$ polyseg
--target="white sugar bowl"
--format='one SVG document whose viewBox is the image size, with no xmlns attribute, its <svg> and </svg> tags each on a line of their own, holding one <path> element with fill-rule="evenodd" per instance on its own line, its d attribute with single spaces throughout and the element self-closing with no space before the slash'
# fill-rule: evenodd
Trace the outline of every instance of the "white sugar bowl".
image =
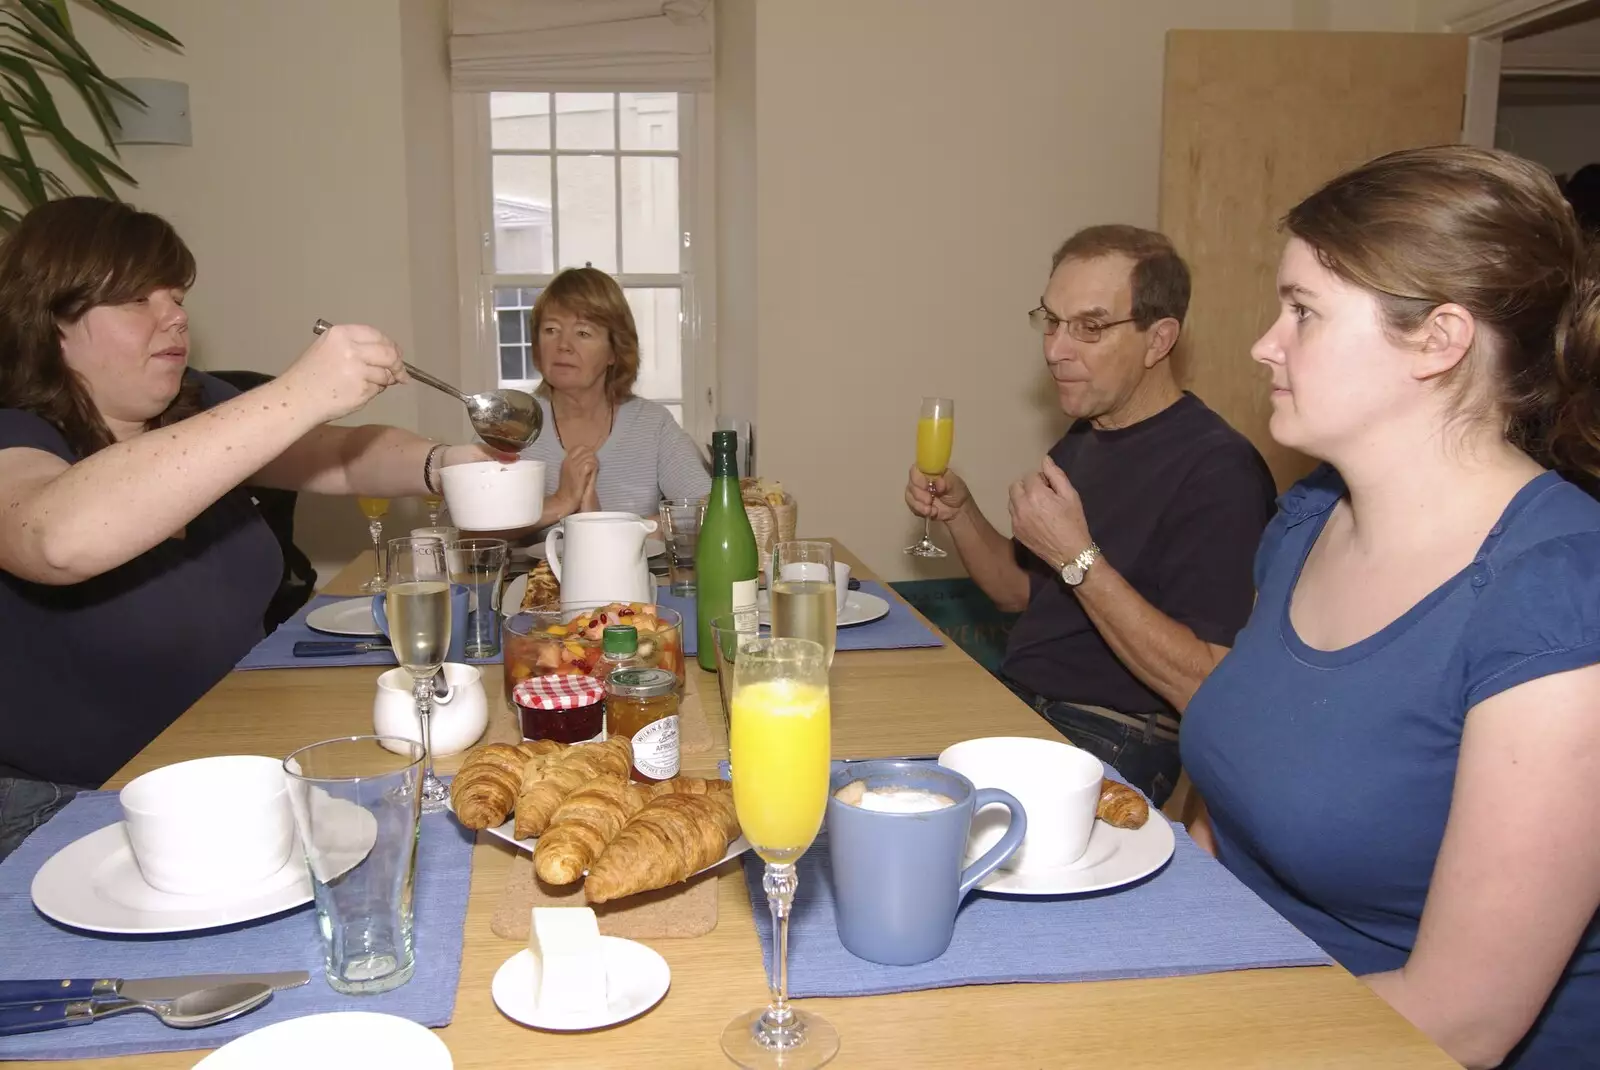
<svg viewBox="0 0 1600 1070">
<path fill-rule="evenodd" d="M 446 663 L 443 667 L 450 691 L 447 701 L 434 698 L 430 720 L 432 753 L 437 758 L 466 750 L 482 736 L 488 725 L 487 701 L 480 668 L 460 663 Z M 378 676 L 374 708 L 374 730 L 376 734 L 422 743 L 422 735 L 416 709 L 411 675 L 404 668 L 394 668 Z"/>
</svg>

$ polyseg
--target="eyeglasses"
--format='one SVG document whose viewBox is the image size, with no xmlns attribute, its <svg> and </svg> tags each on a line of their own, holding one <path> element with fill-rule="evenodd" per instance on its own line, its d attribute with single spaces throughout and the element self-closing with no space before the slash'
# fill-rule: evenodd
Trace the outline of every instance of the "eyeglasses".
<svg viewBox="0 0 1600 1070">
<path fill-rule="evenodd" d="M 1132 317 L 1107 323 L 1078 318 L 1061 319 L 1048 310 L 1042 303 L 1029 312 L 1029 322 L 1034 329 L 1046 336 L 1054 335 L 1064 324 L 1071 338 L 1084 343 L 1096 343 L 1107 329 L 1136 321 Z"/>
</svg>

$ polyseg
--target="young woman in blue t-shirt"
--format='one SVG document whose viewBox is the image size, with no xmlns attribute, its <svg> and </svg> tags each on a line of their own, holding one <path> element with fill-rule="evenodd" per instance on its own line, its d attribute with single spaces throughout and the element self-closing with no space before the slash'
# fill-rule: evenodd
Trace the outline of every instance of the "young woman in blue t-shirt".
<svg viewBox="0 0 1600 1070">
<path fill-rule="evenodd" d="M 1277 281 L 1281 312 L 1251 353 L 1271 373 L 1272 437 L 1327 463 L 1283 497 L 1256 558 L 1257 605 L 1244 632 L 1186 709 L 1182 760 L 1208 805 L 1217 855 L 1235 874 L 1466 1066 L 1575 1069 L 1600 1063 L 1600 503 L 1568 479 L 1590 487 L 1600 471 L 1600 264 L 1547 171 L 1508 154 L 1452 145 L 1390 154 L 1337 178 L 1289 212 Z"/>
</svg>

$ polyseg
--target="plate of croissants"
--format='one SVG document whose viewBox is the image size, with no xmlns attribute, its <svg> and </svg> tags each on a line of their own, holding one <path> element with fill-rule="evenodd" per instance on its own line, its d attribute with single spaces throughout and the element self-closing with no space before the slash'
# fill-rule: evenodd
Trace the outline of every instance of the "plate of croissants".
<svg viewBox="0 0 1600 1070">
<path fill-rule="evenodd" d="M 631 782 L 632 749 L 627 736 L 615 735 L 603 741 L 566 745 L 547 740 L 484 744 L 469 752 L 451 783 L 450 807 L 457 820 L 468 829 L 484 831 L 532 853 L 538 878 L 557 887 L 584 881 L 584 897 L 593 905 L 677 884 L 749 849 L 737 822 L 730 783 L 722 780 L 680 777 L 657 783 Z"/>
</svg>

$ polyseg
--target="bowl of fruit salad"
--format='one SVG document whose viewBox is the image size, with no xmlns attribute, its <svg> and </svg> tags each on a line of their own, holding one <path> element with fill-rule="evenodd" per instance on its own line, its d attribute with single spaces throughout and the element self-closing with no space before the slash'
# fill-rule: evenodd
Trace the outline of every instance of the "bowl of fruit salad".
<svg viewBox="0 0 1600 1070">
<path fill-rule="evenodd" d="M 505 699 L 509 707 L 516 684 L 533 677 L 556 674 L 598 675 L 604 629 L 610 625 L 632 625 L 638 632 L 638 660 L 645 665 L 667 669 L 677 675 L 680 691 L 685 681 L 681 615 L 674 610 L 648 603 L 614 603 L 525 611 L 506 617 L 503 632 Z"/>
</svg>

